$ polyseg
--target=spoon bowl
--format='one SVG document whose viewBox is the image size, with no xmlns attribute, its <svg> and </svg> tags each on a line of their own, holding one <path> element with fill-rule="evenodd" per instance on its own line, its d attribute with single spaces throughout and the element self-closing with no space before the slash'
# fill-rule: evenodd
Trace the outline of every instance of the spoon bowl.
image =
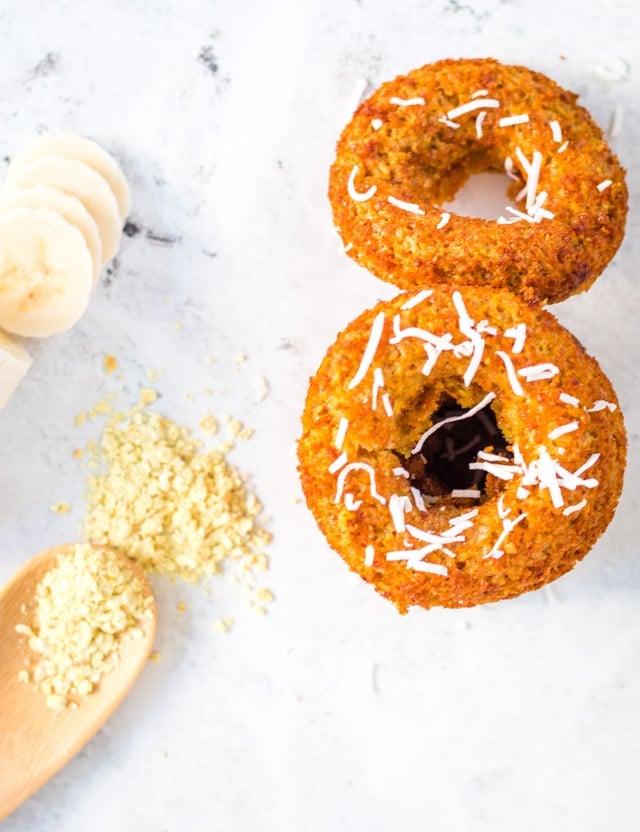
<svg viewBox="0 0 640 832">
<path fill-rule="evenodd" d="M 12 812 L 67 763 L 91 738 L 108 719 L 126 695 L 144 666 L 151 651 L 156 628 L 156 612 L 151 589 L 142 571 L 126 557 L 112 550 L 108 550 L 112 556 L 117 557 L 142 583 L 145 595 L 151 598 L 151 614 L 139 623 L 143 638 L 124 640 L 119 649 L 120 662 L 112 669 L 104 673 L 94 691 L 81 699 L 77 708 L 68 707 L 59 712 L 47 706 L 45 694 L 18 678 L 30 653 L 26 639 L 16 632 L 16 625 L 29 623 L 24 612 L 33 609 L 36 587 L 48 571 L 57 565 L 59 557 L 71 554 L 75 544 L 67 544 L 45 550 L 26 563 L 0 591 L 0 820 Z"/>
</svg>

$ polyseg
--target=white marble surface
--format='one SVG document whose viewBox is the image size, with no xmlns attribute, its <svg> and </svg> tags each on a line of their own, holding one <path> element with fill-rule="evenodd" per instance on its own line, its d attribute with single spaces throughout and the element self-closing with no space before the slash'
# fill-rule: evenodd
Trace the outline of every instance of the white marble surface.
<svg viewBox="0 0 640 832">
<path fill-rule="evenodd" d="M 637 351 L 640 168 L 636 149 L 640 132 L 639 22 L 635 0 L 586 0 L 566 11 L 554 0 L 347 0 L 213 0 L 108 0 L 103 2 L 4 0 L 0 6 L 0 156 L 12 156 L 38 131 L 61 128 L 93 136 L 119 156 L 132 182 L 137 236 L 126 239 L 81 322 L 72 332 L 33 345 L 35 368 L 0 417 L 0 581 L 41 548 L 75 537 L 82 512 L 83 475 L 71 451 L 100 431 L 97 423 L 75 429 L 74 416 L 117 385 L 101 371 L 102 355 L 116 353 L 125 374 L 124 403 L 135 400 L 148 368 L 161 369 L 159 411 L 195 427 L 206 409 L 233 414 L 256 428 L 256 435 L 232 456 L 264 499 L 274 535 L 269 583 L 278 598 L 268 618 L 257 617 L 229 582 L 217 581 L 211 595 L 159 582 L 159 664 L 150 664 L 124 705 L 77 758 L 1 826 L 9 832 L 134 829 L 138 832 L 434 830 L 469 832 L 638 829 L 640 586 L 637 529 L 640 390 Z M 298 496 L 294 447 L 307 379 L 341 326 L 389 290 L 339 252 L 324 191 L 333 147 L 360 78 L 373 84 L 443 56 L 489 56 L 539 69 L 575 91 L 604 128 L 617 105 L 623 108 L 622 133 L 612 143 L 628 170 L 631 203 L 626 240 L 615 260 L 588 294 L 563 304 L 556 312 L 598 358 L 619 392 L 630 433 L 630 461 L 624 496 L 611 528 L 585 561 L 551 588 L 512 601 L 466 611 L 414 611 L 402 618 L 331 554 Z M 599 60 L 613 56 L 626 60 L 629 74 L 619 82 L 604 82 L 595 71 Z M 238 623 L 226 637 L 211 632 L 213 619 L 231 614 Z M 270 381 L 270 396 L 255 404 L 254 387 L 262 374 Z M 58 518 L 47 507 L 59 499 L 73 503 L 73 514 Z M 187 614 L 176 613 L 178 600 L 188 601 Z"/>
</svg>

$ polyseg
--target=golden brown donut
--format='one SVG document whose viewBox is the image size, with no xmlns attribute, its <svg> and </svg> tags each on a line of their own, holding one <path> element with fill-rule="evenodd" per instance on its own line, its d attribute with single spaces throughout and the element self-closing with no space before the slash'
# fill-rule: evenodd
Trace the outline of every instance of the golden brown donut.
<svg viewBox="0 0 640 832">
<path fill-rule="evenodd" d="M 509 598 L 539 587 L 567 572 L 588 552 L 612 519 L 621 491 L 626 454 L 625 428 L 613 388 L 595 361 L 549 312 L 529 306 L 507 291 L 437 288 L 379 303 L 348 325 L 327 353 L 309 386 L 299 444 L 299 469 L 306 500 L 328 542 L 356 572 L 403 613 L 412 605 L 462 607 Z"/>
<path fill-rule="evenodd" d="M 623 238 L 627 206 L 627 192 L 623 170 L 587 111 L 576 103 L 577 97 L 543 75 L 520 66 L 505 66 L 492 59 L 444 60 L 413 71 L 384 84 L 360 105 L 338 141 L 336 158 L 331 169 L 329 191 L 335 223 L 350 256 L 381 279 L 410 290 L 437 283 L 510 289 L 530 303 L 555 302 L 588 288 L 613 257 Z M 509 192 L 519 211 L 508 208 L 497 221 L 466 217 L 447 212 L 440 206 L 451 200 L 470 174 L 485 171 L 506 171 L 513 180 Z"/>
</svg>

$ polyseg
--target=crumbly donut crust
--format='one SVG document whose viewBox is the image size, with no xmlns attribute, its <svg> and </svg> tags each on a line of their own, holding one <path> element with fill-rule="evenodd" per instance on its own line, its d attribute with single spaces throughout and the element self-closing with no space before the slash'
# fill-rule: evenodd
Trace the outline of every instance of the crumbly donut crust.
<svg viewBox="0 0 640 832">
<path fill-rule="evenodd" d="M 577 97 L 542 74 L 520 66 L 505 66 L 492 59 L 442 60 L 385 83 L 360 105 L 341 136 L 330 175 L 329 192 L 335 223 L 349 255 L 379 278 L 409 290 L 436 283 L 510 289 L 529 303 L 556 302 L 589 287 L 613 257 L 623 238 L 627 207 L 627 191 L 623 170 L 587 111 L 576 103 Z M 458 216 L 439 207 L 451 199 L 471 174 L 486 170 L 507 171 L 514 180 L 509 193 L 521 210 L 518 216 L 508 209 L 499 221 Z"/>
<path fill-rule="evenodd" d="M 465 607 L 512 597 L 544 585 L 570 570 L 590 549 L 611 521 L 621 492 L 626 453 L 624 423 L 613 388 L 595 360 L 549 312 L 531 307 L 508 292 L 438 287 L 378 304 L 348 325 L 328 351 L 310 385 L 302 421 L 303 431 L 298 447 L 300 476 L 307 503 L 328 541 L 352 568 L 404 613 L 411 606 Z M 490 406 L 509 450 L 486 449 L 486 458 L 479 452 L 475 463 L 486 472 L 485 494 L 473 500 L 442 493 L 432 504 L 411 482 L 398 459 L 409 459 L 425 446 L 425 432 L 434 432 L 433 417 L 445 395 L 471 410 Z"/>
</svg>

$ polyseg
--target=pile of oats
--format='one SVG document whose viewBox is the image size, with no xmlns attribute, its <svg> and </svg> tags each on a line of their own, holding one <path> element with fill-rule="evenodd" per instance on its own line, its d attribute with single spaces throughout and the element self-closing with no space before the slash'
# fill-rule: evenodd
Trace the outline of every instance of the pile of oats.
<svg viewBox="0 0 640 832">
<path fill-rule="evenodd" d="M 248 489 L 239 472 L 229 464 L 221 450 L 205 450 L 187 429 L 153 412 L 138 409 L 130 416 L 116 415 L 106 426 L 101 443 L 92 447 L 92 464 L 101 471 L 89 477 L 88 509 L 84 527 L 84 537 L 94 543 L 111 546 L 141 565 L 144 570 L 196 582 L 222 571 L 225 566 L 233 564 L 236 580 L 254 591 L 253 575 L 267 568 L 268 562 L 264 548 L 272 537 L 257 521 L 263 507 Z"/>
<path fill-rule="evenodd" d="M 153 601 L 142 583 L 121 560 L 112 553 L 84 544 L 75 544 L 58 556 L 57 564 L 46 573 L 36 588 L 31 622 L 15 626 L 17 632 L 28 638 L 28 646 L 38 658 L 31 667 L 20 672 L 20 679 L 33 685 L 45 694 L 48 707 L 63 711 L 69 704 L 77 706 L 77 699 L 91 693 L 103 675 L 118 664 L 121 642 L 133 638 L 142 638 L 145 618 L 151 618 Z"/>
</svg>

